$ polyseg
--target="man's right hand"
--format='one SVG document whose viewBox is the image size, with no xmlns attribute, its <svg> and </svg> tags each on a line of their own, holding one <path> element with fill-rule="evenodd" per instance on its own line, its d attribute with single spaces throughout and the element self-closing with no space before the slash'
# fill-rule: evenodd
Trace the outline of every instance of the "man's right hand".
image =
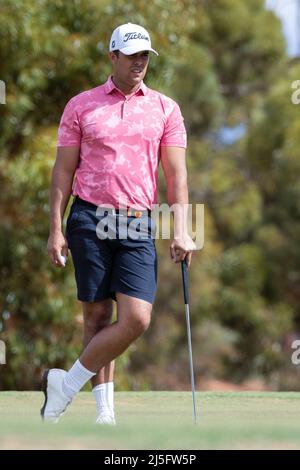
<svg viewBox="0 0 300 470">
<path fill-rule="evenodd" d="M 51 232 L 48 239 L 47 248 L 48 254 L 52 263 L 56 267 L 64 267 L 63 259 L 62 261 L 61 256 L 62 255 L 67 258 L 68 252 L 68 245 L 67 241 L 65 237 L 61 231 Z"/>
</svg>

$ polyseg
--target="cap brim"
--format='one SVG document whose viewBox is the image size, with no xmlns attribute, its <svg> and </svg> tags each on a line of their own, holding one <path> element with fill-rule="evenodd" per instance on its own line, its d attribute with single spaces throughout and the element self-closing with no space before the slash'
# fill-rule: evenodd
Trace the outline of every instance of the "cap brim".
<svg viewBox="0 0 300 470">
<path fill-rule="evenodd" d="M 141 47 L 141 48 L 130 46 L 131 47 L 127 47 L 120 49 L 121 52 L 126 55 L 130 55 L 143 51 L 148 51 L 152 52 L 156 55 L 159 56 L 159 53 L 153 49 L 151 48 L 145 48 Z"/>
</svg>

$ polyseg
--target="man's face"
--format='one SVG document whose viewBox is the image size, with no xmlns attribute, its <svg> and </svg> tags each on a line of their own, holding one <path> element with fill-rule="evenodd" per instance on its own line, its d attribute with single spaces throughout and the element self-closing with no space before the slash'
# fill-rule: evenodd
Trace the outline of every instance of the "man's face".
<svg viewBox="0 0 300 470">
<path fill-rule="evenodd" d="M 149 51 L 143 51 L 130 55 L 126 55 L 119 51 L 117 56 L 111 51 L 110 56 L 113 66 L 113 76 L 117 78 L 122 82 L 132 87 L 137 85 L 144 79 L 147 69 L 149 61 Z"/>
</svg>

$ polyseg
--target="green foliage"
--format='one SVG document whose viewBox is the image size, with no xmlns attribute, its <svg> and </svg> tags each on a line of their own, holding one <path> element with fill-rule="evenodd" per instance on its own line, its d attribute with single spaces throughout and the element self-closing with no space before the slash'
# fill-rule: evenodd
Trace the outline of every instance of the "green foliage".
<svg viewBox="0 0 300 470">
<path fill-rule="evenodd" d="M 151 59 L 146 83 L 176 99 L 182 108 L 188 133 L 188 164 L 191 203 L 205 203 L 205 244 L 202 253 L 195 253 L 190 274 L 191 308 L 196 375 L 213 376 L 238 382 L 255 375 L 262 377 L 274 387 L 295 387 L 299 378 L 288 367 L 291 352 L 288 338 L 296 334 L 300 319 L 299 305 L 299 226 L 300 197 L 299 170 L 300 122 L 297 106 L 291 104 L 291 82 L 299 78 L 300 66 L 288 66 L 279 22 L 271 12 L 265 10 L 263 0 L 240 2 L 233 0 L 154 0 L 148 3 L 137 1 L 112 3 L 106 0 L 37 0 L 2 0 L 0 20 L 0 78 L 7 84 L 7 105 L 0 105 L 0 179 L 1 185 L 0 276 L 0 337 L 7 342 L 8 359 L 0 379 L 0 389 L 37 388 L 41 369 L 45 366 L 68 367 L 81 350 L 82 323 L 71 262 L 63 271 L 51 268 L 46 251 L 49 212 L 48 197 L 51 169 L 54 163 L 57 127 L 64 105 L 71 96 L 105 81 L 110 71 L 107 47 L 112 30 L 123 22 L 137 22 L 150 30 L 154 47 L 160 51 L 160 57 Z M 168 241 L 159 241 L 159 287 L 151 329 L 117 361 L 117 387 L 125 389 L 183 388 L 189 381 L 180 269 L 170 262 Z M 216 130 L 224 124 L 233 125 L 243 122 L 247 129 L 246 135 L 235 145 L 223 148 L 216 139 Z M 160 202 L 167 200 L 161 174 Z"/>
</svg>

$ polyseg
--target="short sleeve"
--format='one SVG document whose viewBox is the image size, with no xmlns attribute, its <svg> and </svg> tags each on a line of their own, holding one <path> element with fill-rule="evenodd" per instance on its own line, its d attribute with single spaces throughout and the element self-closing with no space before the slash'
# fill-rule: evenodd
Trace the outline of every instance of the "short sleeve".
<svg viewBox="0 0 300 470">
<path fill-rule="evenodd" d="M 167 118 L 165 126 L 163 135 L 161 141 L 161 146 L 171 146 L 182 147 L 187 148 L 187 136 L 183 117 L 180 110 L 178 104 L 174 102 L 174 106 L 171 112 Z"/>
<path fill-rule="evenodd" d="M 81 140 L 81 130 L 77 110 L 76 102 L 72 98 L 66 105 L 61 118 L 58 130 L 58 141 L 57 146 L 80 146 Z"/>
</svg>

